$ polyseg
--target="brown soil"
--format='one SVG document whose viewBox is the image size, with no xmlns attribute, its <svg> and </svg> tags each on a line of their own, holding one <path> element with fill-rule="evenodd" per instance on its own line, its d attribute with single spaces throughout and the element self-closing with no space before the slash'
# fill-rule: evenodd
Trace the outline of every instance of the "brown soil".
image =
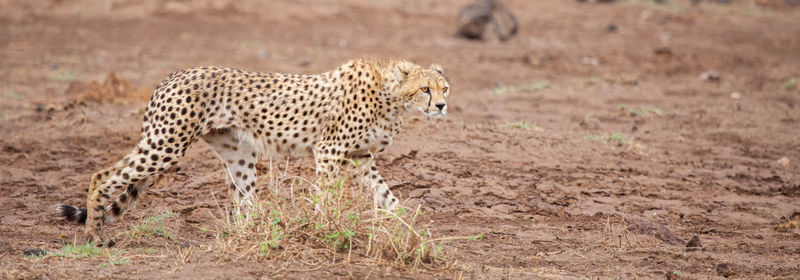
<svg viewBox="0 0 800 280">
<path fill-rule="evenodd" d="M 355 278 L 638 278 L 716 278 L 720 267 L 736 278 L 796 278 L 800 273 L 800 237 L 793 214 L 800 209 L 800 89 L 785 82 L 800 75 L 800 9 L 783 6 L 777 1 L 736 1 L 729 5 L 674 0 L 663 6 L 635 0 L 610 4 L 560 0 L 506 0 L 505 4 L 517 14 L 521 27 L 517 36 L 506 42 L 471 41 L 455 37 L 457 10 L 469 0 L 344 1 L 119 1 L 0 1 L 0 206 L 0 278 L 76 278 L 86 275 L 103 278 L 256 278 L 260 277 Z M 259 71 L 313 73 L 331 69 L 352 56 L 402 57 L 424 64 L 435 62 L 444 66 L 452 83 L 451 113 L 445 121 L 411 121 L 378 164 L 406 205 L 419 205 L 434 222 L 433 234 L 452 236 L 485 235 L 482 240 L 453 242 L 445 248 L 458 263 L 446 271 L 341 264 L 317 266 L 220 259 L 198 248 L 179 258 L 181 245 L 205 247 L 212 240 L 198 229 L 212 225 L 218 200 L 227 201 L 219 164 L 205 144 L 196 144 L 175 171 L 151 189 L 125 219 L 104 230 L 118 233 L 146 216 L 170 210 L 181 215 L 167 224 L 176 234 L 178 242 L 154 238 L 139 245 L 146 250 L 126 264 L 108 265 L 108 258 L 23 258 L 24 249 L 60 250 L 62 242 L 82 239 L 82 227 L 53 218 L 53 206 L 62 202 L 83 206 L 89 177 L 95 171 L 119 159 L 137 140 L 144 105 L 137 88 L 152 86 L 173 71 L 196 65 L 219 65 Z M 706 250 L 686 250 L 683 244 L 697 234 Z M 308 173 L 308 161 L 292 162 L 293 170 Z M 707 70 L 716 73 L 720 80 L 699 78 Z M 85 92 L 100 91 L 100 98 Z"/>
</svg>

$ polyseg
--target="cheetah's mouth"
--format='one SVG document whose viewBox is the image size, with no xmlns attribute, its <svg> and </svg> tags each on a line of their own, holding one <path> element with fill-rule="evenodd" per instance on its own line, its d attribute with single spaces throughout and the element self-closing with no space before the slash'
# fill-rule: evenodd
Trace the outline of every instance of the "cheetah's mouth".
<svg viewBox="0 0 800 280">
<path fill-rule="evenodd" d="M 423 112 L 423 115 L 429 118 L 434 119 L 438 119 L 442 118 L 446 116 L 446 111 L 437 111 L 435 112 Z"/>
<path fill-rule="evenodd" d="M 424 109 L 420 106 L 413 106 L 416 110 L 420 112 L 423 116 L 429 119 L 439 119 L 445 117 L 447 113 L 446 110 L 436 111 L 426 110 Z M 409 110 L 411 106 L 407 105 L 403 105 L 406 110 Z"/>
</svg>

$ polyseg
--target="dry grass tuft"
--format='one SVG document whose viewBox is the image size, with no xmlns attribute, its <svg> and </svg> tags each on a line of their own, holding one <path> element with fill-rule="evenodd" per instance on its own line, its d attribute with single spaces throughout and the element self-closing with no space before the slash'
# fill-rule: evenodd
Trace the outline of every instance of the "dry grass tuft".
<svg viewBox="0 0 800 280">
<path fill-rule="evenodd" d="M 595 135 L 595 134 L 587 136 L 589 139 L 615 145 L 624 148 L 624 152 L 629 153 L 636 155 L 645 155 L 648 153 L 646 151 L 647 147 L 634 137 L 621 133 L 610 133 L 607 135 Z"/>
<path fill-rule="evenodd" d="M 401 208 L 394 212 L 373 208 L 371 198 L 347 179 L 342 179 L 332 186 L 316 192 L 316 185 L 302 178 L 278 172 L 271 168 L 269 175 L 265 176 L 268 182 L 249 217 L 227 215 L 227 209 L 221 209 L 215 226 L 216 242 L 211 247 L 222 259 L 229 260 L 248 259 L 260 261 L 272 260 L 295 261 L 310 266 L 328 265 L 339 262 L 388 265 L 403 267 L 422 267 L 430 269 L 447 269 L 453 264 L 444 257 L 442 245 L 455 239 L 469 239 L 470 237 L 433 238 L 430 229 L 430 222 L 422 223 L 420 207 L 415 209 Z"/>
<path fill-rule="evenodd" d="M 78 103 L 89 101 L 104 103 L 124 104 L 146 102 L 150 97 L 152 93 L 152 88 L 135 86 L 128 80 L 123 78 L 119 78 L 116 74 L 111 72 L 102 83 L 97 81 L 84 82 L 78 81 L 71 81 L 75 78 L 70 79 L 71 83 L 65 93 L 70 99 Z"/>
<path fill-rule="evenodd" d="M 604 234 L 604 239 L 602 245 L 614 248 L 620 251 L 631 250 L 639 248 L 640 244 L 634 233 L 633 235 L 629 228 L 629 224 L 626 220 L 621 218 L 617 221 L 612 221 L 612 216 L 607 216 L 603 232 Z"/>
<path fill-rule="evenodd" d="M 800 235 L 800 226 L 798 226 L 800 223 L 800 212 L 795 212 L 788 217 L 782 217 L 781 220 L 775 228 L 776 231 L 783 232 L 793 232 Z"/>
</svg>

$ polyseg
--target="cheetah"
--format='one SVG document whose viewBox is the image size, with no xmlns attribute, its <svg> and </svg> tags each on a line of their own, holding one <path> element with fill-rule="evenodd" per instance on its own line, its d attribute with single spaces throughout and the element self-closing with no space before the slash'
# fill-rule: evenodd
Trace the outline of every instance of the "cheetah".
<svg viewBox="0 0 800 280">
<path fill-rule="evenodd" d="M 134 204 L 146 188 L 148 178 L 166 170 L 178 162 L 192 144 L 202 139 L 216 152 L 221 162 L 236 213 L 246 215 L 248 207 L 253 206 L 257 177 L 255 165 L 259 158 L 281 155 L 314 156 L 317 180 L 322 184 L 331 184 L 340 165 L 348 161 L 361 161 L 351 172 L 352 178 L 372 194 L 375 207 L 393 210 L 399 202 L 375 167 L 375 157 L 392 143 L 402 126 L 404 112 L 417 111 L 430 118 L 446 117 L 450 88 L 442 67 L 436 64 L 426 68 L 405 60 L 383 60 L 363 58 L 351 60 L 331 71 L 319 74 L 264 73 L 209 66 L 192 68 L 174 73 L 157 85 L 144 114 L 139 142 L 130 153 L 111 166 L 94 174 L 90 181 L 86 209 L 63 204 L 56 206 L 58 215 L 69 220 L 85 224 L 85 233 L 90 242 L 101 245 L 105 242 L 100 234 L 101 226 L 115 220 Z"/>
</svg>

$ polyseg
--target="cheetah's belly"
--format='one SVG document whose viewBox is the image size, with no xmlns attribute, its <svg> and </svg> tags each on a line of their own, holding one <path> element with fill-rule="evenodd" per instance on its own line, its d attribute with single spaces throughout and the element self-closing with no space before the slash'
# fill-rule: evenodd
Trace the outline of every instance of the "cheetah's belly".
<svg viewBox="0 0 800 280">
<path fill-rule="evenodd" d="M 391 129 L 386 129 L 381 126 L 375 126 L 368 130 L 365 134 L 356 144 L 351 151 L 352 154 L 365 154 L 369 153 L 376 154 L 381 152 L 393 142 L 395 134 Z"/>
<path fill-rule="evenodd" d="M 237 131 L 240 141 L 246 142 L 255 147 L 259 157 L 263 159 L 270 157 L 280 157 L 285 156 L 294 158 L 299 157 L 308 157 L 313 155 L 312 148 L 315 140 L 309 138 L 315 138 L 315 136 L 299 133 L 300 130 L 294 130 L 290 129 L 280 133 L 274 132 L 267 136 L 266 133 L 260 135 L 250 132 L 242 130 Z M 308 139 L 305 141 L 302 139 Z"/>
</svg>

